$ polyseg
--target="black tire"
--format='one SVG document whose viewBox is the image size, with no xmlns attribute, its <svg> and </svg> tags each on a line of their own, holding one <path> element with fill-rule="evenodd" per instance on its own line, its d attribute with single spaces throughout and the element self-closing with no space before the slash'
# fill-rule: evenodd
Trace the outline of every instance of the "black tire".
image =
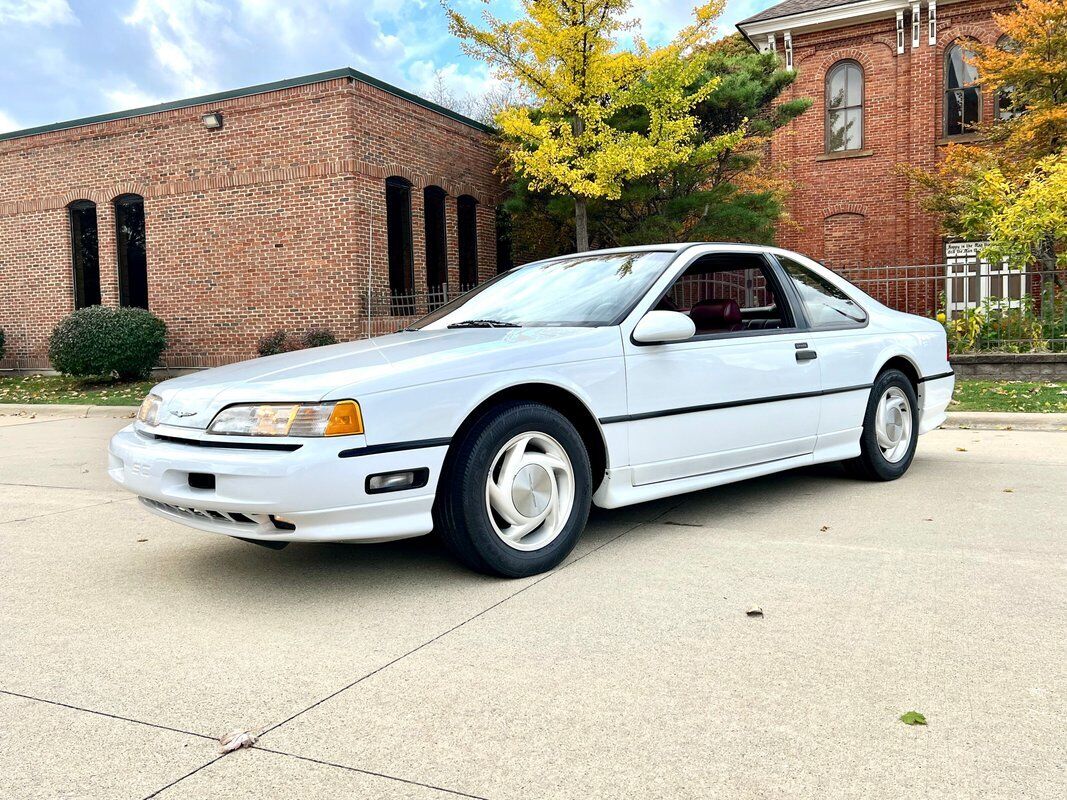
<svg viewBox="0 0 1067 800">
<path fill-rule="evenodd" d="M 914 457 L 918 437 L 919 409 L 915 390 L 907 376 L 895 369 L 888 369 L 879 374 L 872 388 L 865 415 L 861 443 L 861 455 L 844 463 L 848 471 L 857 478 L 874 481 L 889 481 L 897 479 L 906 473 Z M 905 396 L 911 411 L 911 433 L 907 452 L 899 461 L 891 462 L 885 458 L 878 443 L 875 422 L 879 402 L 885 393 L 892 387 L 900 389 Z"/>
<path fill-rule="evenodd" d="M 561 563 L 574 547 L 587 522 L 591 501 L 591 473 L 589 457 L 580 434 L 566 418 L 550 407 L 534 402 L 515 402 L 500 405 L 487 412 L 467 431 L 449 459 L 438 490 L 436 514 L 438 531 L 448 549 L 463 564 L 477 572 L 511 578 L 526 577 L 547 571 Z M 557 536 L 538 550 L 526 551 L 515 549 L 504 542 L 495 530 L 486 501 L 486 481 L 498 452 L 515 437 L 525 432 L 539 432 L 551 437 L 567 452 L 573 472 L 573 504 L 566 522 Z"/>
</svg>

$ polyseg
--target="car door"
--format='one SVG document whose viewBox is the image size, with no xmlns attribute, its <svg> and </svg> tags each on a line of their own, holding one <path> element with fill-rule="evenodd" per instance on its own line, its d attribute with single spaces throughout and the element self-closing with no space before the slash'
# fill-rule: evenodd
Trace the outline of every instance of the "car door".
<svg viewBox="0 0 1067 800">
<path fill-rule="evenodd" d="M 643 304 L 632 322 L 653 308 L 689 313 L 698 331 L 689 341 L 642 345 L 626 334 L 624 341 L 628 410 L 626 419 L 633 485 L 640 485 L 694 476 L 813 453 L 820 416 L 820 368 L 793 307 L 794 295 L 786 290 L 779 266 L 757 249 L 722 250 L 713 247 L 693 249 L 683 267 L 674 271 L 676 278 Z"/>
</svg>

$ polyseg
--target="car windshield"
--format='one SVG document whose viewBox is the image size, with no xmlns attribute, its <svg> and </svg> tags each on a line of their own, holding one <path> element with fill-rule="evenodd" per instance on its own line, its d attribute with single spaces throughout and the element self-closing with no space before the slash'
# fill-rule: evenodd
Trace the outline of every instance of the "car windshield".
<svg viewBox="0 0 1067 800">
<path fill-rule="evenodd" d="M 410 329 L 438 329 L 450 327 L 579 326 L 602 326 L 616 324 L 644 294 L 670 261 L 674 253 L 663 251 L 641 251 L 590 255 L 577 255 L 529 264 L 503 274 L 419 320 Z"/>
</svg>

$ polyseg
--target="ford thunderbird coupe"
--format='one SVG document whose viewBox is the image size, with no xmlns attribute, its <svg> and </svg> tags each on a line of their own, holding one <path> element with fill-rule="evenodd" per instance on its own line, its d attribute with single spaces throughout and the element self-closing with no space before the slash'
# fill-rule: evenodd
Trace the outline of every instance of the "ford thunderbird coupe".
<svg viewBox="0 0 1067 800">
<path fill-rule="evenodd" d="M 135 494 L 148 511 L 192 527 L 276 548 L 291 542 L 381 542 L 437 532 L 457 559 L 475 570 L 508 577 L 530 576 L 557 566 L 577 543 L 592 505 L 614 508 L 821 462 L 841 461 L 860 478 L 888 481 L 904 475 L 914 456 L 918 436 L 941 424 L 955 384 L 940 323 L 887 308 L 812 259 L 782 249 L 728 244 L 689 243 L 588 252 L 540 261 L 507 271 L 392 335 L 267 357 L 166 380 L 145 398 L 135 422 L 115 435 L 109 446 L 109 476 Z"/>
</svg>

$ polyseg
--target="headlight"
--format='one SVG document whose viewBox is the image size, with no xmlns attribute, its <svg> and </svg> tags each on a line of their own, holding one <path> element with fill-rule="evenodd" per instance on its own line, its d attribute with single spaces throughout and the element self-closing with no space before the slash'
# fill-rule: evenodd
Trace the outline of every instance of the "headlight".
<svg viewBox="0 0 1067 800">
<path fill-rule="evenodd" d="M 147 425 L 154 426 L 158 425 L 158 418 L 160 407 L 162 402 L 162 398 L 155 394 L 149 394 L 144 399 L 137 413 L 137 419 L 141 422 Z"/>
<path fill-rule="evenodd" d="M 315 404 L 258 404 L 236 405 L 228 407 L 218 413 L 208 428 L 209 433 L 229 435 L 310 437 L 333 436 L 360 434 L 364 432 L 359 405 L 352 399 L 332 402 Z"/>
</svg>

